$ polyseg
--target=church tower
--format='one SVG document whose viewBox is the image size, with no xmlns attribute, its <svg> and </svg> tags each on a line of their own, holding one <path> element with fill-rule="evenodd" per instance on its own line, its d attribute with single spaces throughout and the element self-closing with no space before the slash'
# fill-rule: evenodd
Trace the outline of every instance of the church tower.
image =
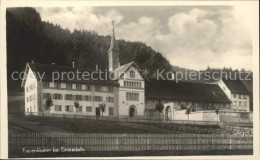
<svg viewBox="0 0 260 160">
<path fill-rule="evenodd" d="M 119 49 L 116 42 L 114 31 L 114 21 L 112 21 L 112 28 L 113 26 L 112 30 L 111 41 L 109 50 L 108 51 L 108 55 L 109 53 L 108 57 L 109 63 L 108 61 L 109 66 L 109 70 L 110 72 L 115 71 L 113 70 L 120 66 L 119 59 Z"/>
</svg>

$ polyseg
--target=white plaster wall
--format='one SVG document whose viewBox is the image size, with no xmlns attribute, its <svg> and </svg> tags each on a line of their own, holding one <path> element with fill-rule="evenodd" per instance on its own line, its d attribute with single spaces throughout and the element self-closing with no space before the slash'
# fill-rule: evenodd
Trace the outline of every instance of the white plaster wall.
<svg viewBox="0 0 260 160">
<path fill-rule="evenodd" d="M 37 80 L 34 74 L 30 68 L 31 67 L 27 66 L 29 68 L 27 77 L 24 88 L 25 95 L 24 99 L 25 97 L 25 111 L 26 113 L 29 109 L 29 112 L 38 112 L 38 102 L 37 104 L 38 100 L 37 91 L 38 85 Z M 27 97 L 33 96 L 34 95 L 35 95 L 35 99 L 31 101 L 28 101 L 27 103 Z M 35 88 L 31 90 L 30 91 L 29 87 L 34 84 L 35 86 Z M 28 91 L 25 89 L 28 88 Z"/>
<path fill-rule="evenodd" d="M 145 102 L 145 83 L 141 75 L 134 66 L 131 66 L 130 68 L 125 71 L 125 75 L 118 81 L 120 85 L 119 89 L 118 90 L 118 101 L 119 111 L 118 111 L 120 116 L 129 116 L 129 108 L 132 104 L 133 105 L 136 107 L 137 111 L 137 116 L 144 116 Z M 125 80 L 129 80 L 134 81 L 141 82 L 141 88 L 131 87 L 126 87 L 124 86 L 124 82 Z M 139 93 L 139 101 L 127 101 L 126 98 L 126 92 Z M 135 72 L 135 78 L 130 78 L 130 74 L 128 73 L 132 70 L 136 71 Z"/>
<path fill-rule="evenodd" d="M 105 101 L 106 105 L 105 111 L 103 114 L 104 116 L 108 116 L 109 114 L 109 107 L 113 107 L 114 109 L 114 115 L 112 116 L 118 116 L 118 100 L 116 96 L 115 95 L 118 91 L 118 87 L 114 87 L 113 90 L 113 92 L 99 92 L 95 91 L 95 87 L 93 84 L 91 90 L 92 91 L 76 90 L 59 89 L 53 88 L 43 88 L 42 91 L 44 93 L 49 93 L 54 94 L 54 93 L 58 94 L 62 94 L 62 100 L 59 100 L 53 99 L 53 106 L 50 107 L 50 113 L 63 114 L 76 114 L 91 115 L 95 116 L 96 114 L 96 107 L 99 107 L 99 104 L 103 102 L 94 102 L 93 99 L 94 96 L 99 96 L 103 97 L 103 101 Z M 92 100 L 90 101 L 84 101 L 86 100 L 78 101 L 81 107 L 82 105 L 82 112 L 76 112 L 76 107 L 75 109 L 74 104 L 75 100 L 65 100 L 65 96 L 66 94 L 79 95 L 83 95 L 81 96 L 87 95 L 92 96 Z M 73 112 L 69 112 L 65 110 L 65 106 L 68 105 L 72 105 L 73 107 Z M 61 105 L 62 107 L 62 111 L 55 111 L 54 108 L 55 105 Z M 106 102 L 106 97 L 112 97 L 114 98 L 114 102 Z M 92 108 L 92 112 L 86 112 L 86 108 L 87 106 L 91 106 Z M 42 105 L 45 103 L 45 99 L 43 99 L 43 96 L 41 97 L 43 100 L 43 104 Z"/>
<path fill-rule="evenodd" d="M 144 116 L 145 103 L 144 100 L 144 90 L 140 89 L 139 90 L 135 89 L 125 88 L 119 88 L 118 94 L 119 98 L 119 115 L 122 116 L 129 116 L 129 107 L 132 105 L 136 106 L 137 112 L 137 116 Z M 126 98 L 126 93 L 129 92 L 139 93 L 139 101 L 127 101 Z"/>
<path fill-rule="evenodd" d="M 173 120 L 188 120 L 188 116 L 184 113 L 186 113 L 186 110 L 176 110 L 174 111 Z"/>
<path fill-rule="evenodd" d="M 214 112 L 216 111 L 200 111 L 196 112 L 191 112 L 189 115 L 189 120 L 192 121 L 215 121 L 215 123 L 218 119 L 218 117 L 216 113 Z M 174 115 L 173 120 L 188 120 L 188 116 L 186 113 L 185 115 L 186 111 L 187 110 L 178 110 L 174 112 Z"/>
</svg>

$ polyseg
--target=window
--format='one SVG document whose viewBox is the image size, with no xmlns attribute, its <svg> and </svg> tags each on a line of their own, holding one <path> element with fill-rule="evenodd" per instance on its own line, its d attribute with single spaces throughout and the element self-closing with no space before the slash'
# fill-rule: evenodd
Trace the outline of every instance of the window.
<svg viewBox="0 0 260 160">
<path fill-rule="evenodd" d="M 82 95 L 76 95 L 76 100 L 82 100 Z"/>
<path fill-rule="evenodd" d="M 241 102 L 239 102 L 239 106 L 241 106 Z"/>
<path fill-rule="evenodd" d="M 30 101 L 32 101 L 32 96 L 30 94 Z"/>
<path fill-rule="evenodd" d="M 82 112 L 82 106 L 78 106 L 78 108 L 76 108 L 76 112 Z"/>
<path fill-rule="evenodd" d="M 57 111 L 61 111 L 62 110 L 62 106 L 60 105 L 55 105 L 54 110 Z"/>
<path fill-rule="evenodd" d="M 109 116 L 113 116 L 114 114 L 114 112 L 113 107 L 109 107 Z"/>
<path fill-rule="evenodd" d="M 92 112 L 92 107 L 91 106 L 87 106 L 86 108 L 86 112 Z"/>
<path fill-rule="evenodd" d="M 106 97 L 106 102 L 114 102 L 114 98 L 112 97 Z"/>
<path fill-rule="evenodd" d="M 55 82 L 54 85 L 55 88 L 61 88 L 61 83 Z"/>
<path fill-rule="evenodd" d="M 33 90 L 35 88 L 35 84 L 31 84 L 29 87 L 29 90 Z"/>
<path fill-rule="evenodd" d="M 71 105 L 67 105 L 65 109 L 66 109 L 67 112 L 73 112 L 73 106 Z"/>
<path fill-rule="evenodd" d="M 28 87 L 26 87 L 26 91 L 28 92 Z"/>
<path fill-rule="evenodd" d="M 246 99 L 246 95 L 244 93 L 244 99 Z"/>
<path fill-rule="evenodd" d="M 132 87 L 141 88 L 141 82 L 135 81 L 124 81 L 124 86 L 128 87 Z"/>
<path fill-rule="evenodd" d="M 235 107 L 237 104 L 237 102 L 235 100 L 234 103 Z"/>
<path fill-rule="evenodd" d="M 93 99 L 94 101 L 99 102 L 103 100 L 103 97 L 99 96 L 94 96 Z"/>
<path fill-rule="evenodd" d="M 71 94 L 66 94 L 65 97 L 66 100 L 73 100 L 73 95 Z"/>
<path fill-rule="evenodd" d="M 34 93 L 33 95 L 33 100 L 35 100 L 35 96 L 36 97 Z"/>
<path fill-rule="evenodd" d="M 132 70 L 130 72 L 130 78 L 135 78 L 135 72 L 136 71 Z"/>
<path fill-rule="evenodd" d="M 101 86 L 95 86 L 95 91 L 101 91 Z"/>
<path fill-rule="evenodd" d="M 50 93 L 43 93 L 43 98 L 46 99 L 50 97 L 52 97 Z"/>
<path fill-rule="evenodd" d="M 247 102 L 244 102 L 244 106 L 247 106 Z"/>
<path fill-rule="evenodd" d="M 236 94 L 233 94 L 233 97 L 236 98 Z"/>
<path fill-rule="evenodd" d="M 241 99 L 241 94 L 239 94 L 239 99 Z"/>
<path fill-rule="evenodd" d="M 84 100 L 87 101 L 91 101 L 92 96 L 86 95 L 85 97 L 84 95 Z"/>
<path fill-rule="evenodd" d="M 68 89 L 72 89 L 72 83 L 66 83 L 66 88 Z"/>
<path fill-rule="evenodd" d="M 49 82 L 44 81 L 43 83 L 43 87 L 49 88 L 47 87 L 49 87 Z"/>
<path fill-rule="evenodd" d="M 138 101 L 139 99 L 139 93 L 137 93 L 127 92 L 126 95 L 126 100 L 131 101 Z"/>
<path fill-rule="evenodd" d="M 91 89 L 91 85 L 86 85 L 86 90 L 90 91 Z"/>
<path fill-rule="evenodd" d="M 76 87 L 76 89 L 81 90 L 82 90 L 82 85 L 81 84 L 77 84 Z"/>
<path fill-rule="evenodd" d="M 108 86 L 108 92 L 113 92 L 113 86 Z"/>
<path fill-rule="evenodd" d="M 27 97 L 27 102 L 29 102 L 29 97 Z"/>
<path fill-rule="evenodd" d="M 60 100 L 62 99 L 62 95 L 60 94 L 53 94 L 53 99 Z"/>
</svg>

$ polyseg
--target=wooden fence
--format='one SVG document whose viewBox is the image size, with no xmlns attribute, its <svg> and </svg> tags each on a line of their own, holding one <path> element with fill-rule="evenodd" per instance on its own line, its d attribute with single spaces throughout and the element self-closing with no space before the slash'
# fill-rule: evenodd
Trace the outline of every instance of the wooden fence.
<svg viewBox="0 0 260 160">
<path fill-rule="evenodd" d="M 244 136 L 222 135 L 190 134 L 100 134 L 78 133 L 29 133 L 25 133 L 15 134 L 9 134 L 9 152 L 23 152 L 24 149 L 29 150 L 34 153 L 41 152 L 41 150 L 55 148 L 61 150 L 70 148 L 74 149 L 78 148 L 82 148 L 81 152 L 82 151 L 150 151 L 161 150 L 180 151 L 187 150 L 196 151 L 231 150 L 253 150 L 253 136 Z"/>
</svg>

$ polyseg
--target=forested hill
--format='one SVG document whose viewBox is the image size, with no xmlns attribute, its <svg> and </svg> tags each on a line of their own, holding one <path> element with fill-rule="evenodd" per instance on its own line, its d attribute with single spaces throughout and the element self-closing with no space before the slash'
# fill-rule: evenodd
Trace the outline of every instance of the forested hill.
<svg viewBox="0 0 260 160">
<path fill-rule="evenodd" d="M 61 26 L 47 22 L 42 21 L 40 16 L 34 8 L 12 8 L 7 10 L 6 16 L 7 22 L 7 51 L 8 71 L 9 75 L 13 71 L 20 71 L 24 70 L 26 62 L 32 61 L 33 60 L 38 63 L 45 63 L 49 64 L 54 63 L 61 65 L 71 66 L 72 61 L 75 61 L 78 67 L 89 68 L 95 68 L 96 65 L 103 69 L 107 68 L 108 64 L 108 53 L 107 53 L 110 43 L 110 36 L 103 36 L 93 31 L 85 31 L 75 30 L 71 33 L 68 29 L 61 28 Z M 138 42 L 131 42 L 123 40 L 117 40 L 118 46 L 120 49 L 120 63 L 123 64 L 127 63 L 133 60 L 143 69 L 148 68 L 150 75 L 158 68 L 160 69 L 173 70 L 171 64 L 159 53 L 155 51 L 144 43 Z"/>
</svg>

